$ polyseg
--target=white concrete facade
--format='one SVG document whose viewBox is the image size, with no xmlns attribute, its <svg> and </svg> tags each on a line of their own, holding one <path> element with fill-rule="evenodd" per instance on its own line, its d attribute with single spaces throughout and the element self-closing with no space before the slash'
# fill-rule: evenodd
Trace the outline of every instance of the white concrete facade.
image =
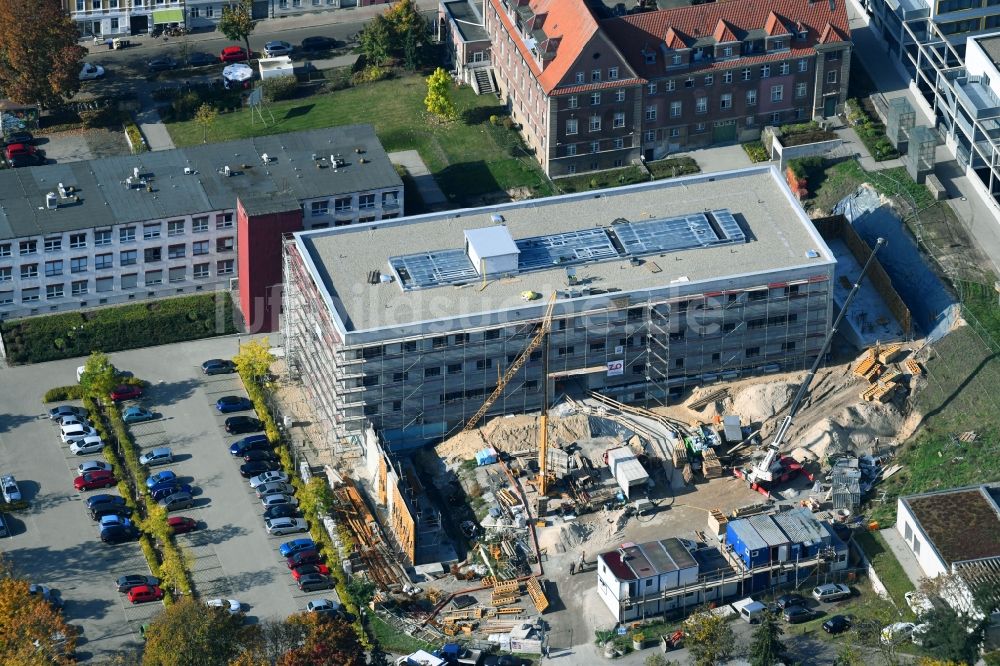
<svg viewBox="0 0 1000 666">
<path fill-rule="evenodd" d="M 900 497 L 897 501 L 897 519 L 895 527 L 913 553 L 921 569 L 929 579 L 948 572 L 948 567 L 923 530 L 907 504 Z"/>
<path fill-rule="evenodd" d="M 179 20 L 170 23 L 183 25 L 185 12 L 185 0 L 63 0 L 64 7 L 79 27 L 81 36 L 119 36 L 151 31 L 155 22 L 154 13 L 167 10 L 177 10 L 181 12 Z"/>
</svg>

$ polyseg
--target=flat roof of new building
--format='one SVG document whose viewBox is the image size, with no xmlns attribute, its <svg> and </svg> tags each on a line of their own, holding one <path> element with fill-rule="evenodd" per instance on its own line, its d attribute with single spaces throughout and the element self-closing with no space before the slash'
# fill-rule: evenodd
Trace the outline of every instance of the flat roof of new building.
<svg viewBox="0 0 1000 666">
<path fill-rule="evenodd" d="M 541 317 L 550 294 L 561 291 L 557 313 L 575 310 L 562 304 L 563 299 L 610 294 L 619 297 L 634 293 L 700 293 L 697 283 L 798 269 L 826 275 L 835 258 L 774 167 L 759 166 L 728 172 L 702 174 L 611 189 L 299 233 L 295 238 L 318 282 L 327 292 L 327 303 L 342 333 L 377 333 L 383 337 L 421 333 L 433 324 L 462 319 L 463 329 Z M 411 288 L 391 260 L 433 257 L 463 249 L 465 231 L 496 226 L 498 214 L 520 250 L 519 265 L 531 268 L 495 280 L 468 276 L 468 267 L 454 263 L 447 266 L 463 272 L 463 279 L 454 280 L 432 262 L 410 267 L 426 276 L 419 288 Z M 688 240 L 675 244 L 685 234 L 697 236 L 708 230 L 709 244 L 692 246 Z M 711 213 L 705 223 L 692 218 L 713 211 L 727 211 L 736 227 L 732 228 L 725 215 Z M 369 278 L 375 270 L 391 280 L 371 284 Z M 541 246 L 552 260 L 548 264 L 534 256 Z M 572 294 L 566 293 L 568 282 L 579 286 Z M 661 221 L 647 228 L 640 223 Z"/>
<path fill-rule="evenodd" d="M 0 240 L 174 217 L 235 208 L 236 198 L 283 197 L 302 200 L 399 186 L 403 184 L 370 125 L 357 125 L 273 135 L 139 154 L 0 171 Z M 58 208 L 48 209 L 45 195 L 58 191 L 60 182 L 71 196 L 60 197 Z M 343 158 L 344 164 L 332 169 L 330 161 L 333 154 Z"/>
<path fill-rule="evenodd" d="M 903 497 L 899 500 L 906 505 L 919 523 L 919 527 L 931 542 L 947 565 L 973 560 L 1000 557 L 1000 511 L 998 503 L 1000 499 L 1000 488 L 991 484 L 975 487 L 966 487 Z"/>
<path fill-rule="evenodd" d="M 991 60 L 994 65 L 1000 68 L 1000 33 L 987 35 L 971 38 L 978 43 L 986 54 Z"/>
<path fill-rule="evenodd" d="M 489 35 L 485 28 L 481 0 L 453 0 L 442 4 L 456 24 L 462 37 L 466 42 L 489 41 Z"/>
</svg>

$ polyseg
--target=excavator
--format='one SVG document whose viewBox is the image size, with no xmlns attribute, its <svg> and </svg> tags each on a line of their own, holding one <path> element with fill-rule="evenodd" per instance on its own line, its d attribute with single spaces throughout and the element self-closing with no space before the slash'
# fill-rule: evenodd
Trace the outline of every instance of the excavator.
<svg viewBox="0 0 1000 666">
<path fill-rule="evenodd" d="M 845 300 L 825 339 L 824 343 L 811 368 L 800 385 L 790 405 L 788 412 L 781 422 L 771 442 L 753 464 L 742 468 L 736 467 L 733 471 L 736 476 L 747 481 L 753 489 L 765 495 L 769 495 L 771 489 L 796 477 L 803 469 L 801 464 L 790 456 L 781 456 L 781 450 L 791 426 L 830 347 L 833 339 L 852 302 L 859 291 L 861 283 L 879 251 L 886 243 L 885 238 L 878 238 L 875 246 L 863 267 L 859 276 Z"/>
</svg>

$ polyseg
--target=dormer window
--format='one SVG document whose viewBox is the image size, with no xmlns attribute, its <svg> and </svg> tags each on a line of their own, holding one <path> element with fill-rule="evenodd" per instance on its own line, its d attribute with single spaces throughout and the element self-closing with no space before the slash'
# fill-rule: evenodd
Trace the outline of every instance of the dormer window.
<svg viewBox="0 0 1000 666">
<path fill-rule="evenodd" d="M 804 29 L 801 29 L 797 34 L 797 39 L 801 41 L 807 40 L 808 36 L 808 30 Z"/>
<path fill-rule="evenodd" d="M 676 66 L 677 65 L 679 65 L 683 64 L 683 56 L 679 54 L 674 54 L 672 57 L 672 64 Z"/>
<path fill-rule="evenodd" d="M 732 57 L 733 55 L 733 47 L 731 46 L 725 46 L 723 49 L 723 57 Z"/>
<path fill-rule="evenodd" d="M 619 77 L 619 71 L 617 67 L 610 67 L 608 70 L 608 76 L 609 80 L 617 80 Z"/>
<path fill-rule="evenodd" d="M 655 51 L 644 51 L 644 60 L 645 64 L 656 64 L 656 55 Z"/>
<path fill-rule="evenodd" d="M 772 50 L 781 50 L 785 48 L 784 40 L 781 39 L 772 41 Z"/>
</svg>

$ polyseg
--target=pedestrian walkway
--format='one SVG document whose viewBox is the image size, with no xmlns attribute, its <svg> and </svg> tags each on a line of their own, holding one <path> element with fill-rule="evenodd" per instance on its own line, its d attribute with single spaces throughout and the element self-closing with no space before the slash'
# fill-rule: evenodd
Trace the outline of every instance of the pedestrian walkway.
<svg viewBox="0 0 1000 666">
<path fill-rule="evenodd" d="M 427 168 L 416 149 L 389 153 L 388 156 L 391 162 L 404 167 L 413 179 L 424 207 L 430 211 L 448 206 L 448 200 Z"/>
<path fill-rule="evenodd" d="M 885 541 L 915 588 L 920 588 L 920 579 L 925 576 L 913 553 L 906 544 L 899 532 L 894 528 L 887 528 L 879 531 L 879 533 Z"/>
<path fill-rule="evenodd" d="M 156 109 L 154 100 L 152 99 L 148 85 L 143 85 L 138 95 L 142 109 L 135 114 L 135 118 L 140 130 L 146 141 L 150 151 L 169 150 L 175 147 L 165 125 Z"/>
</svg>

